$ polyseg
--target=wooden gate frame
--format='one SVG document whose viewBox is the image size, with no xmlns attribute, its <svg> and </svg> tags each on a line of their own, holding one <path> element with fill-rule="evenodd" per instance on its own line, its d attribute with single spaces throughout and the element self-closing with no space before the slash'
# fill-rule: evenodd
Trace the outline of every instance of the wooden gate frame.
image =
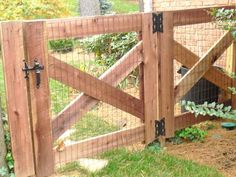
<svg viewBox="0 0 236 177">
<path fill-rule="evenodd" d="M 174 103 L 178 100 L 203 76 L 208 80 L 226 91 L 229 86 L 235 85 L 235 81 L 220 71 L 211 66 L 216 60 L 233 41 L 228 32 L 201 58 L 173 40 L 173 27 L 178 26 L 211 22 L 213 18 L 206 12 L 209 8 L 169 11 L 163 11 L 164 23 L 164 33 L 152 33 L 152 13 L 143 13 L 124 15 L 117 15 L 82 18 L 76 18 L 34 21 L 1 22 L 1 39 L 6 87 L 8 115 L 13 155 L 15 162 L 15 172 L 17 177 L 34 176 L 48 176 L 54 172 L 54 167 L 58 160 L 58 156 L 70 150 L 75 157 L 69 161 L 76 160 L 82 152 L 78 152 L 78 146 L 86 144 L 91 146 L 96 141 L 101 145 L 95 151 L 91 149 L 87 155 L 93 155 L 115 147 L 143 141 L 147 144 L 156 139 L 155 126 L 155 121 L 165 117 L 166 138 L 174 135 L 174 131 L 208 119 L 208 117 L 200 117 L 196 120 L 193 115 L 186 113 L 174 118 Z M 61 72 L 64 66 L 68 72 L 76 72 L 81 78 L 85 77 L 120 94 L 126 101 L 126 106 L 118 105 L 119 108 L 136 116 L 144 121 L 144 126 L 120 131 L 78 142 L 61 152 L 53 151 L 53 143 L 65 130 L 68 125 L 66 121 L 69 110 L 75 106 L 85 106 L 85 111 L 81 113 L 76 112 L 71 118 L 75 121 L 94 106 L 98 99 L 113 105 L 113 100 L 110 95 L 97 95 L 92 92 L 88 92 L 84 86 L 71 84 L 69 80 L 60 80 L 62 82 L 86 93 L 79 96 L 51 122 L 50 107 L 49 77 L 58 80 L 57 71 Z M 114 82 L 109 82 L 108 78 L 112 77 L 111 70 L 106 71 L 99 79 L 93 77 L 60 61 L 60 66 L 57 59 L 47 53 L 47 39 L 62 39 L 66 37 L 83 37 L 98 34 L 135 31 L 142 34 L 142 40 L 111 68 L 118 76 Z M 116 85 L 138 66 L 143 69 L 143 83 L 140 91 L 144 93 L 140 100 L 114 88 Z M 46 68 L 42 72 L 42 81 L 40 89 L 35 88 L 35 77 L 31 73 L 27 81 L 22 70 L 24 58 L 31 65 L 36 58 Z M 173 58 L 190 68 L 188 72 L 174 88 L 173 65 Z M 191 79 L 194 71 L 204 66 L 204 70 L 195 78 Z M 235 64 L 236 48 L 234 43 L 233 52 L 233 64 L 235 71 Z M 85 33 L 80 32 L 85 26 L 91 26 Z M 191 80 L 192 84 L 187 88 L 182 86 Z M 131 56 L 137 60 L 133 63 L 128 62 Z M 213 75 L 216 75 L 223 79 L 214 79 Z M 178 56 L 180 50 L 186 55 Z M 234 8 L 234 6 L 219 6 L 227 8 Z M 232 97 L 234 108 L 236 97 Z M 84 101 L 89 101 L 84 105 L 80 105 Z M 114 143 L 113 136 L 118 137 Z M 60 124 L 60 127 L 55 126 L 56 122 Z M 116 68 L 124 68 L 127 70 L 120 70 Z M 69 30 L 76 27 L 78 30 Z M 65 24 L 60 27 L 60 23 Z M 131 102 L 132 106 L 127 105 Z"/>
</svg>

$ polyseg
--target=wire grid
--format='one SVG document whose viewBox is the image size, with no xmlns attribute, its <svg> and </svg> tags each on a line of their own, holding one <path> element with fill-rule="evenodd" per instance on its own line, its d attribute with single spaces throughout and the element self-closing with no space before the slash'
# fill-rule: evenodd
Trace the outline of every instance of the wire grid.
<svg viewBox="0 0 236 177">
<path fill-rule="evenodd" d="M 138 118 L 120 109 L 116 108 L 116 103 L 113 106 L 104 102 L 94 99 L 90 105 L 91 106 L 85 106 L 88 102 L 89 95 L 87 95 L 78 90 L 61 83 L 61 82 L 65 77 L 72 82 L 72 86 L 79 85 L 85 85 L 88 90 L 92 90 L 98 95 L 102 89 L 103 94 L 113 93 L 108 88 L 101 88 L 89 80 L 81 81 L 76 76 L 78 75 L 61 74 L 57 81 L 50 78 L 51 106 L 51 110 L 56 127 L 52 128 L 57 128 L 61 126 L 59 122 L 55 121 L 56 116 L 64 113 L 67 117 L 65 131 L 54 143 L 56 151 L 64 151 L 64 147 L 99 136 L 118 131 L 138 127 L 144 123 Z M 106 70 L 110 70 L 110 77 L 106 81 L 108 84 L 115 83 L 119 80 L 119 76 L 111 68 L 119 59 L 129 51 L 127 48 L 124 52 L 118 51 L 123 49 L 128 45 L 120 42 L 118 46 L 116 46 L 110 41 L 115 38 L 120 41 L 124 40 L 124 41 L 131 36 L 132 40 L 128 43 L 130 50 L 138 41 L 138 36 L 136 32 L 131 32 L 129 33 L 106 34 L 72 38 L 69 36 L 62 40 L 58 40 L 58 36 L 49 40 L 49 54 L 58 59 L 62 64 L 65 63 L 96 78 L 100 78 Z M 100 147 L 102 142 L 97 141 L 92 144 L 92 149 L 85 144 L 77 147 L 78 153 L 69 149 L 64 153 L 58 157 L 56 161 L 59 165 L 65 162 L 70 162 L 79 158 L 86 157 L 96 154 L 98 148 L 105 150 L 111 149 L 109 145 Z M 141 75 L 139 66 L 129 74 L 127 72 L 127 77 L 123 78 L 119 84 L 113 84 L 118 89 L 139 99 L 143 97 L 140 91 L 141 87 L 140 79 Z M 67 28 L 71 30 L 69 33 L 76 30 L 76 29 L 72 27 L 75 22 L 67 23 L 66 24 L 60 23 L 57 28 L 67 25 Z M 117 51 L 121 54 L 114 57 L 116 61 L 110 61 L 112 53 L 111 51 L 115 51 L 115 47 L 120 47 Z M 89 31 L 95 31 L 88 25 L 83 27 L 82 34 L 86 34 Z M 67 108 L 82 96 L 84 98 L 73 107 L 73 109 Z M 130 62 L 126 67 L 127 67 L 137 60 L 134 54 L 129 61 Z M 53 45 L 60 44 L 60 45 L 63 43 L 62 47 L 56 50 L 53 50 Z M 93 50 L 94 47 L 105 50 L 107 53 L 103 51 Z M 112 144 L 112 148 L 118 148 L 120 144 Z M 118 138 L 114 135 L 114 141 Z M 125 68 L 118 68 L 125 71 Z M 95 46 L 95 45 L 99 42 L 99 46 Z M 48 23 L 49 28 L 52 24 Z M 53 62 L 50 67 L 53 68 Z M 136 136 L 139 136 L 138 131 Z M 93 41 L 99 41 L 96 43 Z M 117 104 L 120 104 L 118 100 Z"/>
<path fill-rule="evenodd" d="M 197 8 L 205 6 L 205 7 L 208 6 L 225 5 L 233 3 L 236 3 L 236 1 L 234 0 L 153 0 L 153 10 L 159 11 L 162 10 L 173 10 L 184 9 Z"/>
<path fill-rule="evenodd" d="M 209 23 L 201 23 L 192 25 L 180 26 L 174 28 L 174 39 L 181 45 L 176 48 L 175 55 L 183 59 L 188 63 L 190 59 L 187 53 L 180 48 L 183 47 L 189 52 L 197 56 L 198 59 L 202 58 L 207 52 L 226 32 L 214 22 Z M 180 100 L 190 101 L 199 104 L 203 104 L 204 102 L 213 103 L 211 102 L 225 103 L 229 98 L 230 100 L 230 95 L 227 91 L 220 88 L 212 82 L 202 77 Z M 229 52 L 227 49 L 218 59 L 214 64 L 214 68 L 219 71 L 224 71 L 231 72 L 232 68 L 226 67 L 228 58 L 232 57 L 232 52 Z M 180 80 L 191 68 L 182 63 L 175 61 L 174 64 L 174 71 L 175 85 L 177 85 Z M 179 101 L 175 106 L 175 115 L 178 115 L 187 111 L 185 109 Z M 231 85 L 224 77 L 218 78 L 220 76 L 211 75 L 212 80 L 221 80 L 226 86 L 226 87 Z M 201 66 L 194 74 L 191 79 L 194 80 L 201 71 L 204 70 L 205 66 Z M 189 22 L 191 17 L 186 17 L 185 22 Z M 182 87 L 188 87 L 188 84 L 191 84 L 191 80 Z M 203 17 L 202 22 L 206 21 Z M 232 66 L 232 63 L 229 64 Z"/>
</svg>

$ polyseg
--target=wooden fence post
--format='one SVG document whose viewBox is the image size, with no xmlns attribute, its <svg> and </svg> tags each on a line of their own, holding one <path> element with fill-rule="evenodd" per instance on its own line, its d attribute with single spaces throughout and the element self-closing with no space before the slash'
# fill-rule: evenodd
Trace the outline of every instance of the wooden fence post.
<svg viewBox="0 0 236 177">
<path fill-rule="evenodd" d="M 1 42 L 3 58 L 4 73 L 6 90 L 8 119 L 10 128 L 12 150 L 15 166 L 14 170 L 17 177 L 22 177 L 31 176 L 35 175 L 33 149 L 31 132 L 29 107 L 27 89 L 27 82 L 22 71 L 23 65 L 23 60 L 25 57 L 24 53 L 23 34 L 23 29 L 22 22 L 1 22 Z"/>
<path fill-rule="evenodd" d="M 146 145 L 154 141 L 156 137 L 155 136 L 155 121 L 158 117 L 158 62 L 156 52 L 157 33 L 153 33 L 152 13 L 145 13 L 142 18 L 143 24 L 143 31 L 142 35 L 143 41 L 144 63 L 143 67 L 144 79 L 144 104 L 145 132 L 145 143 Z"/>
<path fill-rule="evenodd" d="M 32 126 L 33 132 L 33 136 L 35 159 L 35 169 L 37 177 L 50 176 L 54 171 L 54 164 L 53 145 L 51 124 L 50 105 L 49 77 L 48 74 L 48 60 L 47 39 L 46 26 L 44 21 L 30 21 L 24 23 L 24 28 L 25 50 L 27 54 L 26 60 L 29 65 L 33 66 L 36 59 L 40 64 L 44 66 L 44 70 L 42 70 L 40 75 L 41 79 L 41 83 L 39 88 L 36 87 L 36 76 L 33 70 L 29 75 L 29 85 L 31 106 Z"/>
<path fill-rule="evenodd" d="M 173 63 L 174 57 L 173 53 L 174 49 L 173 28 L 173 13 L 171 12 L 163 12 L 163 33 L 158 33 L 158 40 L 157 45 L 158 55 L 160 62 L 160 76 L 161 79 L 160 84 L 160 102 L 159 107 L 160 111 L 159 116 L 161 118 L 165 118 L 165 122 L 166 136 L 167 138 L 170 137 L 174 136 L 175 129 L 174 124 L 175 123 L 174 118 L 174 105 L 175 101 L 174 96 L 174 82 Z"/>
<path fill-rule="evenodd" d="M 236 73 L 236 41 L 234 41 L 232 45 L 232 72 Z M 233 94 L 232 97 L 232 108 L 235 109 L 236 109 L 236 94 Z M 236 87 L 236 78 L 234 78 L 233 81 L 232 86 L 235 87 Z"/>
</svg>

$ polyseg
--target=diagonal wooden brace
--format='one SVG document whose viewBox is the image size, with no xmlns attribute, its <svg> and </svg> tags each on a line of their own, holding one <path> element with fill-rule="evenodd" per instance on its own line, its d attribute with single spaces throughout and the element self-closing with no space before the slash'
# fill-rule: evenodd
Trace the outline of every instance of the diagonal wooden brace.
<svg viewBox="0 0 236 177">
<path fill-rule="evenodd" d="M 53 139 L 55 140 L 61 135 L 69 128 L 75 123 L 82 118 L 82 116 L 95 106 L 99 101 L 99 100 L 93 98 L 83 93 L 80 95 L 74 100 L 63 110 L 59 113 L 57 117 L 53 120 L 52 124 L 53 130 Z M 101 80 L 113 86 L 117 86 L 123 79 L 129 75 L 129 73 L 133 71 L 142 61 L 142 42 L 140 42 L 125 55 L 114 65 L 110 68 L 103 74 L 98 78 Z M 50 77 L 54 77 L 54 73 L 50 71 Z M 49 67 L 53 67 L 53 63 L 52 65 Z M 61 80 L 58 77 L 59 81 Z"/>
<path fill-rule="evenodd" d="M 183 76 L 177 84 L 175 88 L 175 102 L 178 102 L 204 75 L 211 67 L 215 62 L 231 44 L 233 40 L 233 38 L 230 32 L 227 32 L 215 43 L 199 61 Z"/>
<path fill-rule="evenodd" d="M 229 91 L 228 87 L 232 85 L 233 79 L 231 78 L 225 73 L 221 70 L 216 68 L 216 67 L 211 66 L 209 70 L 205 73 L 204 78 L 206 79 L 220 88 L 228 92 L 230 92 Z M 174 43 L 174 59 L 181 63 L 183 65 L 188 68 L 190 68 L 195 65 L 194 64 L 198 62 L 200 58 L 195 54 L 191 51 L 176 41 Z"/>
</svg>

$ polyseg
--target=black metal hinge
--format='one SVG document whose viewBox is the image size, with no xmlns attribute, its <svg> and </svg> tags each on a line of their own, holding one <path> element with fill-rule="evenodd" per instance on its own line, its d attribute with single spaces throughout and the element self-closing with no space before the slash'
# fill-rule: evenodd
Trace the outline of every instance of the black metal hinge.
<svg viewBox="0 0 236 177">
<path fill-rule="evenodd" d="M 153 19 L 153 33 L 159 32 L 163 32 L 163 13 L 153 13 L 152 17 Z"/>
<path fill-rule="evenodd" d="M 155 123 L 156 137 L 163 136 L 165 136 L 165 118 L 164 118 L 160 120 L 156 120 Z"/>
<path fill-rule="evenodd" d="M 42 69 L 43 71 L 44 67 L 44 66 L 40 64 L 37 60 L 36 58 L 34 61 L 34 66 L 29 66 L 25 60 L 23 60 L 24 64 L 24 67 L 22 69 L 23 72 L 25 72 L 25 78 L 28 79 L 29 77 L 29 73 L 30 71 L 34 71 L 35 72 L 36 82 L 36 87 L 39 88 L 41 83 L 41 78 L 40 74 Z"/>
</svg>

